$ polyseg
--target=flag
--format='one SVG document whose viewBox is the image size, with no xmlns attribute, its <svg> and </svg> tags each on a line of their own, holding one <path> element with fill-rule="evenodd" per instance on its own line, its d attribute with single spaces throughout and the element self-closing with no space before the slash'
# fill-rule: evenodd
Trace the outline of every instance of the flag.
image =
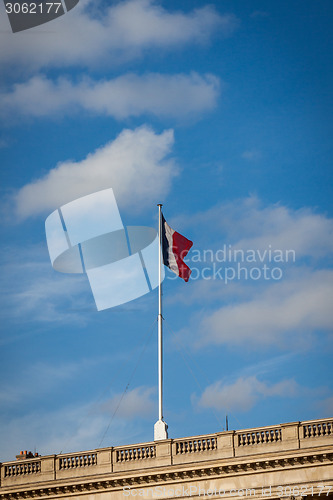
<svg viewBox="0 0 333 500">
<path fill-rule="evenodd" d="M 191 269 L 187 266 L 183 260 L 194 243 L 171 228 L 165 220 L 165 219 L 162 213 L 162 225 L 161 229 L 162 241 L 162 251 L 164 264 L 168 267 L 177 275 L 182 278 L 187 282 L 191 273 Z"/>
</svg>

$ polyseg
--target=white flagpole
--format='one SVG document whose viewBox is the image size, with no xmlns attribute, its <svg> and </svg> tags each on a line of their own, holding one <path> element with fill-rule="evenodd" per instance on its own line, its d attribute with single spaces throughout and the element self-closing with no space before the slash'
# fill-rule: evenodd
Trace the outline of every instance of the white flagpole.
<svg viewBox="0 0 333 500">
<path fill-rule="evenodd" d="M 163 332 L 162 299 L 162 225 L 162 215 L 161 210 L 162 204 L 158 204 L 159 210 L 159 275 L 158 314 L 158 391 L 159 399 L 158 397 L 159 416 L 157 421 L 154 426 L 154 441 L 168 438 L 167 428 L 168 428 L 167 424 L 163 420 Z"/>
<path fill-rule="evenodd" d="M 162 205 L 159 203 L 159 249 L 159 292 L 158 301 L 159 305 L 158 316 L 158 369 L 159 391 L 159 420 L 163 420 L 163 338 L 162 333 L 163 333 L 162 300 L 162 290 L 161 273 L 162 257 L 161 252 L 162 246 L 161 215 L 161 209 Z"/>
</svg>

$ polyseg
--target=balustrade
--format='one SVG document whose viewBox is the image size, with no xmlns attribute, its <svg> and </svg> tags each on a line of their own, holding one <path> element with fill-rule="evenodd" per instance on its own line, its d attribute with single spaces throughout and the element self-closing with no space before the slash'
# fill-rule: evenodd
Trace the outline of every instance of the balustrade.
<svg viewBox="0 0 333 500">
<path fill-rule="evenodd" d="M 28 462 L 21 463 L 23 462 L 21 462 L 4 466 L 4 474 L 5 478 L 10 477 L 22 476 L 25 475 L 39 473 L 41 469 L 41 462 L 39 459 L 38 461 Z"/>
<path fill-rule="evenodd" d="M 332 435 L 333 433 L 333 421 L 324 421 L 320 422 L 311 422 L 304 425 L 303 423 L 303 437 L 306 438 L 325 436 Z"/>
<path fill-rule="evenodd" d="M 89 466 L 97 464 L 97 453 L 92 453 L 90 454 L 84 454 L 68 456 L 63 457 L 59 458 L 59 470 L 76 468 Z"/>
<path fill-rule="evenodd" d="M 176 454 L 183 454 L 210 451 L 217 449 L 217 439 L 214 437 L 207 437 L 203 438 L 199 438 L 183 441 L 176 441 Z"/>
<path fill-rule="evenodd" d="M 155 458 L 156 456 L 156 448 L 153 444 L 152 446 L 137 447 L 117 449 L 116 454 L 116 462 L 124 462 L 136 460 L 141 460 Z"/>
<path fill-rule="evenodd" d="M 238 446 L 244 446 L 261 444 L 274 443 L 282 440 L 281 433 L 281 428 L 272 428 L 274 429 L 252 430 L 254 431 L 236 433 L 238 436 Z"/>
</svg>

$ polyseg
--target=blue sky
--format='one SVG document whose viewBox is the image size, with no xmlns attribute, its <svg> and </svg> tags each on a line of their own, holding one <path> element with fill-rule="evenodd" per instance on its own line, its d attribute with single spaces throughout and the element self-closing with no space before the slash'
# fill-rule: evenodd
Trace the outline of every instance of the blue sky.
<svg viewBox="0 0 333 500">
<path fill-rule="evenodd" d="M 22 448 L 49 454 L 152 440 L 157 413 L 157 290 L 123 306 L 97 312 L 86 277 L 54 272 L 49 259 L 44 232 L 45 218 L 62 204 L 104 188 L 113 187 L 124 224 L 157 226 L 157 203 L 163 203 L 167 222 L 195 243 L 187 258 L 193 277 L 187 284 L 167 273 L 164 288 L 165 343 L 165 416 L 171 438 L 221 431 L 229 414 L 229 428 L 237 429 L 331 416 L 333 408 L 332 367 L 332 178 L 332 4 L 329 0 L 264 2 L 182 0 L 172 1 L 134 0 L 117 2 L 82 0 L 71 12 L 45 25 L 13 35 L 4 8 L 0 4 L 1 124 L 0 136 L 2 237 L 1 252 L 2 299 L 1 304 L 1 461 L 13 459 Z"/>
</svg>

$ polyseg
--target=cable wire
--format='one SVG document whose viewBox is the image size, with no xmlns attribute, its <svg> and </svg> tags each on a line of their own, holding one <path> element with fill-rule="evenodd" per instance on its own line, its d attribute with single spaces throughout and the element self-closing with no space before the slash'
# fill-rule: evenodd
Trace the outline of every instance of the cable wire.
<svg viewBox="0 0 333 500">
<path fill-rule="evenodd" d="M 117 412 L 126 393 L 134 376 L 143 355 L 150 340 L 152 335 L 153 328 L 153 326 L 147 336 L 146 341 L 143 346 L 143 348 L 135 366 L 131 374 L 129 381 L 126 386 L 124 390 L 116 408 L 112 415 L 107 427 L 98 446 L 98 448 L 100 447 L 106 435 Z M 155 320 L 154 325 L 156 322 Z"/>
<path fill-rule="evenodd" d="M 142 345 L 142 343 L 148 336 L 150 340 L 153 329 L 158 319 L 155 319 L 148 332 L 149 334 L 145 333 L 133 352 L 133 356 L 124 360 L 121 367 L 114 376 L 111 381 L 96 400 L 93 404 L 93 407 L 97 405 L 109 391 L 116 381 L 120 376 L 131 361 L 134 356 L 136 357 L 137 353 Z M 84 423 L 88 420 L 90 411 L 88 410 L 80 422 L 76 429 L 76 433 L 82 428 Z M 74 437 L 74 432 L 66 442 L 62 449 L 66 449 Z M 113 416 L 111 417 L 113 418 L 120 405 L 121 401 L 123 398 L 128 388 L 130 381 L 127 385 L 119 403 Z M 146 347 L 148 343 L 147 340 L 144 345 L 144 349 L 140 355 L 139 358 L 140 360 Z M 102 440 L 104 439 L 106 433 L 104 433 Z M 61 450 L 59 454 L 63 454 Z M 111 421 L 108 427 L 110 427 Z"/>
</svg>

